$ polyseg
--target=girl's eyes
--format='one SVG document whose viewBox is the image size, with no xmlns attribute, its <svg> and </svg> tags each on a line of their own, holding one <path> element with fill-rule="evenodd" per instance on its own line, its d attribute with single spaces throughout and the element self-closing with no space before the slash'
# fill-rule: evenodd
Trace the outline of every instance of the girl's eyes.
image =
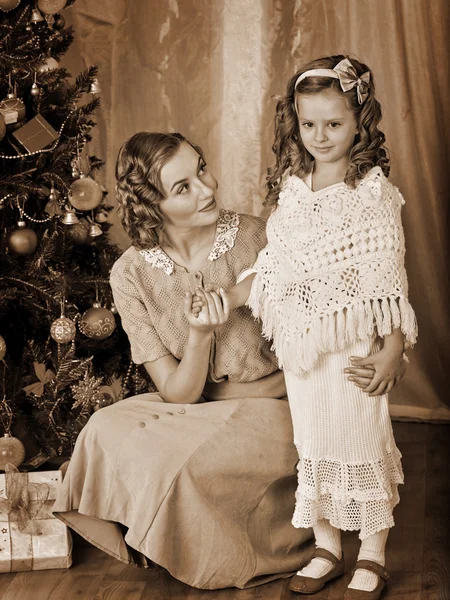
<svg viewBox="0 0 450 600">
<path fill-rule="evenodd" d="M 315 126 L 314 125 L 312 122 L 304 122 L 303 124 L 302 122 L 302 126 L 308 129 L 310 129 Z M 331 128 L 338 128 L 341 124 L 342 123 L 336 122 L 331 122 L 327 125 Z"/>
<path fill-rule="evenodd" d="M 202 163 L 200 166 L 199 170 L 199 174 L 202 174 L 206 172 L 206 165 L 207 167 L 206 163 Z"/>
</svg>

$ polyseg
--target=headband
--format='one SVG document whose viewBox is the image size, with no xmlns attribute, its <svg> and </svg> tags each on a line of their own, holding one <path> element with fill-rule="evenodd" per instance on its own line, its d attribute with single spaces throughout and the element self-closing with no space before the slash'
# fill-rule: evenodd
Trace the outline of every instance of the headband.
<svg viewBox="0 0 450 600">
<path fill-rule="evenodd" d="M 329 77 L 339 79 L 341 89 L 346 92 L 356 87 L 358 101 L 360 105 L 365 101 L 369 93 L 370 71 L 367 71 L 358 77 L 356 70 L 349 60 L 345 58 L 338 63 L 333 69 L 314 69 L 306 71 L 299 76 L 295 84 L 295 89 L 302 80 L 308 77 L 314 76 L 323 77 Z"/>
</svg>

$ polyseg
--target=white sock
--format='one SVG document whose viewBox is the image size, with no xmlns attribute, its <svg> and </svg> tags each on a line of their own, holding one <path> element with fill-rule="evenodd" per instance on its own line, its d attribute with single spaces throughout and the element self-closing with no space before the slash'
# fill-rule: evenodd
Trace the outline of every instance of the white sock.
<svg viewBox="0 0 450 600">
<path fill-rule="evenodd" d="M 342 555 L 341 538 L 341 533 L 339 529 L 333 527 L 327 520 L 324 519 L 317 522 L 313 529 L 316 542 L 316 547 L 325 549 L 332 553 L 336 558 L 340 559 Z M 325 559 L 316 557 L 311 560 L 307 565 L 297 572 L 298 575 L 315 578 L 319 578 L 331 571 L 334 566 L 331 562 Z"/>
<path fill-rule="evenodd" d="M 371 560 L 385 567 L 385 548 L 388 535 L 390 529 L 385 529 L 370 536 L 362 541 L 360 551 L 358 555 L 358 560 Z M 376 587 L 378 583 L 378 576 L 374 573 L 365 569 L 357 569 L 348 587 L 354 589 L 366 591 L 373 591 Z"/>
</svg>

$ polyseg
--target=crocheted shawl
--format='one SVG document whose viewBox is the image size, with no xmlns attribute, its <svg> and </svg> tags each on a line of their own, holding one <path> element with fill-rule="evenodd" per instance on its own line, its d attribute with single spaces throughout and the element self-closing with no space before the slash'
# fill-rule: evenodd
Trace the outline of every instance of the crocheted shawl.
<svg viewBox="0 0 450 600">
<path fill-rule="evenodd" d="M 379 167 L 374 167 L 354 189 L 344 183 L 337 183 L 314 193 L 300 177 L 289 175 L 284 181 L 277 206 L 267 222 L 267 245 L 259 254 L 254 267 L 256 274 L 247 304 L 262 322 L 264 335 L 271 340 L 281 367 L 299 376 L 311 369 L 321 354 L 339 350 L 354 342 L 374 335 L 385 336 L 400 327 L 407 341 L 415 343 L 417 334 L 417 325 L 414 312 L 407 298 L 408 286 L 404 262 L 405 244 L 400 215 L 404 200 L 398 189 L 389 182 Z"/>
</svg>

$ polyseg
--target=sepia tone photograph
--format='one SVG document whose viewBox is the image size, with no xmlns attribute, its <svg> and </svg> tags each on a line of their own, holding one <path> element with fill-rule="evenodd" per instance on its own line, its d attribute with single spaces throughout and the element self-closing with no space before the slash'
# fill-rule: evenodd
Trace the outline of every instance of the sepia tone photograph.
<svg viewBox="0 0 450 600">
<path fill-rule="evenodd" d="M 449 56 L 450 4 L 441 0 L 0 0 L 0 600 L 413 600 L 450 600 L 450 416 L 449 191 L 450 89 Z"/>
</svg>

